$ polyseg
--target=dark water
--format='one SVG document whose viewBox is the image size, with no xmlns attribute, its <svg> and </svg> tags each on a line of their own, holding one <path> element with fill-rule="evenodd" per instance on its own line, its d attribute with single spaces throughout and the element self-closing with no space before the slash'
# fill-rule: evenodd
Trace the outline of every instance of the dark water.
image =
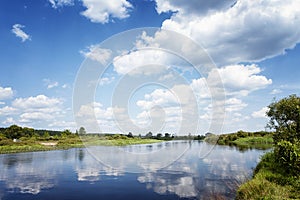
<svg viewBox="0 0 300 200">
<path fill-rule="evenodd" d="M 217 198 L 234 199 L 237 184 L 252 176 L 252 170 L 256 165 L 260 157 L 265 151 L 259 150 L 248 150 L 240 151 L 233 147 L 223 146 L 214 146 L 199 142 L 178 141 L 148 145 L 139 145 L 124 147 L 95 147 L 88 149 L 75 149 L 56 151 L 10 154 L 0 155 L 0 199 L 73 199 L 107 199 L 111 200 L 118 199 L 152 199 L 212 199 Z"/>
</svg>

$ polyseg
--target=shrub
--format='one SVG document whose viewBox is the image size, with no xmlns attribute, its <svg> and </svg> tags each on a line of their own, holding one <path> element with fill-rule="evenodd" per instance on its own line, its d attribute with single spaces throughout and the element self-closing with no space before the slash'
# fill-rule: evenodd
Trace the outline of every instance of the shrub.
<svg viewBox="0 0 300 200">
<path fill-rule="evenodd" d="M 294 144 L 289 141 L 284 141 L 284 140 L 277 143 L 274 150 L 276 157 L 276 159 L 285 171 L 286 173 L 299 176 L 300 168 L 300 143 L 294 143 Z"/>
</svg>

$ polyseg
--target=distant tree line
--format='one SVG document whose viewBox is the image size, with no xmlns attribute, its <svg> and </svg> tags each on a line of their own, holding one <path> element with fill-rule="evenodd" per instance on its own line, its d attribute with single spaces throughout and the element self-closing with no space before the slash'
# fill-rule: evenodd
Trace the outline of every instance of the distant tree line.
<svg viewBox="0 0 300 200">
<path fill-rule="evenodd" d="M 63 136 L 67 136 L 72 134 L 72 132 L 68 130 L 61 131 L 47 130 L 36 130 L 32 128 L 25 127 L 21 127 L 16 125 L 11 125 L 10 127 L 4 128 L 0 128 L 0 138 L 15 139 L 19 139 L 23 137 L 48 137 L 59 136 L 57 137 Z"/>
</svg>

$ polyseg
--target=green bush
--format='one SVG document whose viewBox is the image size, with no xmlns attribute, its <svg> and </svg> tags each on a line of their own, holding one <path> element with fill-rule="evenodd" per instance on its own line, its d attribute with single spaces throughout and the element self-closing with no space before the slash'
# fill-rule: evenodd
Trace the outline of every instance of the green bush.
<svg viewBox="0 0 300 200">
<path fill-rule="evenodd" d="M 300 144 L 299 142 L 295 143 L 291 143 L 290 141 L 283 141 L 285 140 L 278 142 L 275 147 L 274 152 L 276 156 L 276 158 L 278 162 L 286 172 L 286 173 L 299 176 L 300 168 Z"/>
</svg>

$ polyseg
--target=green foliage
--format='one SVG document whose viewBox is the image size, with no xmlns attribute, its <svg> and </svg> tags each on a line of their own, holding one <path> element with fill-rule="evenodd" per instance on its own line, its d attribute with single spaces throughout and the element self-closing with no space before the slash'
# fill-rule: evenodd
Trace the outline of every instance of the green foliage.
<svg viewBox="0 0 300 200">
<path fill-rule="evenodd" d="M 289 141 L 293 143 L 294 140 L 300 140 L 300 98 L 295 95 L 290 95 L 289 97 L 281 99 L 280 101 L 276 101 L 272 103 L 268 106 L 270 110 L 266 113 L 270 118 L 269 124 L 267 125 L 271 128 L 273 128 L 276 130 L 276 134 L 274 138 L 274 139 L 276 143 L 282 140 L 284 140 Z"/>
<path fill-rule="evenodd" d="M 80 135 L 82 135 L 86 134 L 86 131 L 84 127 L 80 127 L 79 132 Z"/>
<path fill-rule="evenodd" d="M 64 130 L 61 134 L 62 137 L 66 137 L 71 135 L 73 133 L 71 131 L 66 129 L 67 130 Z"/>
<path fill-rule="evenodd" d="M 205 138 L 205 141 L 211 143 L 216 143 L 220 145 L 234 145 L 244 149 L 250 148 L 267 149 L 272 147 L 273 145 L 273 138 L 272 140 L 273 133 L 271 132 L 260 131 L 256 132 L 249 132 L 241 131 L 241 130 L 235 133 L 227 134 L 225 134 L 219 135 L 219 136 L 212 134 Z"/>
<path fill-rule="evenodd" d="M 299 176 L 300 168 L 300 143 L 291 143 L 290 141 L 286 141 L 282 140 L 276 144 L 274 151 L 275 154 L 277 159 L 276 159 L 287 174 L 296 175 L 294 176 Z"/>
<path fill-rule="evenodd" d="M 205 136 L 201 135 L 196 135 L 198 136 L 194 137 L 194 140 L 204 140 L 205 138 Z"/>
<path fill-rule="evenodd" d="M 4 135 L 8 138 L 10 139 L 14 139 L 14 138 L 18 139 L 26 134 L 23 133 L 23 131 L 22 127 L 20 127 L 16 125 L 12 125 L 4 131 Z"/>
<path fill-rule="evenodd" d="M 241 186 L 240 187 L 237 194 L 237 199 L 300 199 L 300 181 L 299 177 L 300 167 L 300 98 L 295 95 L 290 95 L 289 97 L 281 99 L 280 101 L 274 102 L 269 105 L 269 110 L 267 114 L 270 118 L 268 126 L 276 130 L 276 131 L 273 137 L 275 144 L 274 151 L 266 154 L 257 166 L 255 170 L 255 174 L 254 178 Z"/>
<path fill-rule="evenodd" d="M 152 132 L 148 132 L 145 137 L 148 138 L 152 138 L 153 135 Z"/>
<path fill-rule="evenodd" d="M 269 105 L 269 110 L 267 114 L 270 118 L 269 127 L 273 128 L 277 131 L 274 135 L 275 147 L 274 152 L 276 156 L 276 160 L 280 165 L 281 168 L 284 169 L 287 174 L 295 175 L 299 176 L 300 168 L 300 106 L 300 98 L 295 95 L 290 95 L 290 96 L 274 102 Z"/>
<path fill-rule="evenodd" d="M 276 156 L 274 152 L 267 152 L 261 159 L 261 160 L 257 166 L 254 171 L 254 175 L 253 179 L 245 183 L 240 186 L 237 192 L 237 199 L 271 199 L 269 200 L 278 199 L 300 199 L 299 189 L 300 191 L 300 180 L 295 176 L 288 176 L 284 173 L 284 169 L 281 168 L 279 163 L 276 160 Z"/>
<path fill-rule="evenodd" d="M 130 131 L 127 136 L 129 138 L 133 138 L 134 137 L 132 133 Z"/>
</svg>

